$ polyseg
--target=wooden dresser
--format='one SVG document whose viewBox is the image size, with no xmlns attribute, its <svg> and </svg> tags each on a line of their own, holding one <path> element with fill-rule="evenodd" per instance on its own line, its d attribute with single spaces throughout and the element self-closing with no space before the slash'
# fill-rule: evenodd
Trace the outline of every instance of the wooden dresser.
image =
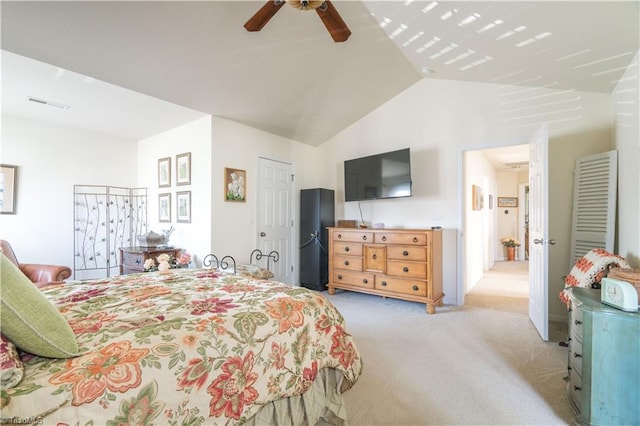
<svg viewBox="0 0 640 426">
<path fill-rule="evenodd" d="M 400 229 L 329 228 L 329 277 L 328 288 L 329 294 L 335 294 L 335 289 L 340 289 L 360 292 L 401 299 L 426 303 L 429 315 L 435 313 L 436 306 L 441 306 L 444 295 L 442 289 L 442 230 Z"/>
<path fill-rule="evenodd" d="M 568 376 L 568 398 L 577 415 L 577 423 L 585 425 L 640 425 L 640 314 L 626 312 L 601 304 L 600 299 L 600 290 L 585 288 L 571 288 L 570 297 Z"/>
<path fill-rule="evenodd" d="M 174 247 L 166 247 L 162 248 L 152 247 L 122 247 L 119 249 L 120 253 L 120 274 L 127 274 L 144 272 L 144 262 L 150 258 L 155 258 L 162 254 L 169 254 L 170 256 L 177 257 L 178 253 L 181 250 Z"/>
</svg>

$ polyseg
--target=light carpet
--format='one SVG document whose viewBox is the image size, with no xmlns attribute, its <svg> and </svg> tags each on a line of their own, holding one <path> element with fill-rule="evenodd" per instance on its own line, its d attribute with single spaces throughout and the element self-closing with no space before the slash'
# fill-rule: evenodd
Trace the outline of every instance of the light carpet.
<svg viewBox="0 0 640 426">
<path fill-rule="evenodd" d="M 562 425 L 572 423 L 574 417 L 566 397 L 566 380 L 567 350 L 556 343 L 566 336 L 566 329 L 551 327 L 552 342 L 542 342 L 526 314 L 475 306 L 443 306 L 433 315 L 426 314 L 424 304 L 350 292 L 338 291 L 334 296 L 327 296 L 344 315 L 348 330 L 354 337 L 363 358 L 364 371 L 356 385 L 345 394 L 349 424 L 354 425 Z"/>
</svg>

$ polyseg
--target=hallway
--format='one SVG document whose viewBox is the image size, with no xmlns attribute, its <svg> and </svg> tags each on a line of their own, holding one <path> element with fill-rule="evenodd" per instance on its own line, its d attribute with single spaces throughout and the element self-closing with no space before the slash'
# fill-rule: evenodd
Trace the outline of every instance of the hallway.
<svg viewBox="0 0 640 426">
<path fill-rule="evenodd" d="M 517 261 L 513 262 L 501 261 L 494 264 L 493 268 L 486 272 L 480 280 L 473 288 L 470 292 L 465 295 L 465 305 L 524 314 L 528 314 L 529 279 L 528 272 L 529 265 L 527 261 Z"/>
</svg>

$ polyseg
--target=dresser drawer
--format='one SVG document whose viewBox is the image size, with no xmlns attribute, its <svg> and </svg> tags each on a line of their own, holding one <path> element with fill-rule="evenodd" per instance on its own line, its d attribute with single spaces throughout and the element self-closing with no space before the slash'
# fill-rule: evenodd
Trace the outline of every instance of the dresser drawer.
<svg viewBox="0 0 640 426">
<path fill-rule="evenodd" d="M 583 350 L 582 343 L 574 338 L 569 342 L 569 352 L 568 359 L 569 367 L 576 372 L 581 375 L 582 373 L 582 368 Z"/>
<path fill-rule="evenodd" d="M 583 310 L 578 307 L 572 306 L 570 313 L 570 318 L 569 331 L 574 339 L 576 339 L 582 343 L 583 329 Z"/>
<path fill-rule="evenodd" d="M 387 275 L 390 275 L 398 277 L 411 278 L 422 278 L 424 279 L 427 275 L 427 264 L 423 262 L 413 262 L 397 260 L 389 260 L 387 263 Z"/>
<path fill-rule="evenodd" d="M 427 296 L 427 285 L 426 281 L 416 280 L 412 280 L 389 277 L 389 276 L 376 275 L 375 280 L 375 289 L 382 290 L 398 293 L 414 295 L 423 297 Z"/>
<path fill-rule="evenodd" d="M 333 268 L 345 270 L 358 271 L 363 271 L 363 261 L 362 257 L 350 256 L 342 256 L 336 255 L 334 257 Z"/>
<path fill-rule="evenodd" d="M 338 284 L 345 284 L 354 286 L 358 287 L 369 288 L 374 289 L 374 274 L 364 273 L 359 273 L 350 271 L 340 270 L 333 270 L 333 276 L 334 282 Z"/>
<path fill-rule="evenodd" d="M 427 235 L 423 233 L 393 233 L 395 232 L 384 233 L 380 232 L 375 234 L 375 243 L 386 244 L 398 244 L 423 246 L 427 244 Z"/>
<path fill-rule="evenodd" d="M 412 246 L 390 245 L 387 249 L 387 259 L 393 259 L 414 261 L 425 262 L 427 259 L 427 246 Z"/>
<path fill-rule="evenodd" d="M 333 240 L 336 241 L 359 242 L 368 242 L 370 243 L 374 241 L 373 232 L 357 231 L 340 231 L 333 233 Z"/>
<path fill-rule="evenodd" d="M 363 245 L 364 244 L 360 243 L 336 241 L 333 244 L 333 254 L 341 254 L 346 255 L 361 256 L 363 252 Z"/>
<path fill-rule="evenodd" d="M 567 385 L 567 389 L 569 398 L 572 405 L 579 413 L 582 406 L 582 379 L 580 375 L 573 370 L 569 370 L 569 382 Z"/>
</svg>

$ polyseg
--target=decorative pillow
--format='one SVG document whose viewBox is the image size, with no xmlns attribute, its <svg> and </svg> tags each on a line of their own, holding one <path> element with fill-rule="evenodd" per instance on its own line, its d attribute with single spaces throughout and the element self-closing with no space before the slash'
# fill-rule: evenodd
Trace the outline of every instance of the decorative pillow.
<svg viewBox="0 0 640 426">
<path fill-rule="evenodd" d="M 273 273 L 267 269 L 266 269 L 254 264 L 239 264 L 237 267 L 237 273 L 247 278 L 262 279 L 266 280 L 274 277 Z"/>
<path fill-rule="evenodd" d="M 41 356 L 53 358 L 67 358 L 79 355 L 77 341 L 71 328 L 62 315 L 51 301 L 11 262 L 4 255 L 0 253 L 0 329 L 3 334 L 20 349 Z"/>
<path fill-rule="evenodd" d="M 19 384 L 23 377 L 24 371 L 24 366 L 14 344 L 10 341 L 2 334 L 0 334 L 0 390 L 7 390 Z"/>
<path fill-rule="evenodd" d="M 608 252 L 602 249 L 592 249 L 576 262 L 570 273 L 565 279 L 565 287 L 559 295 L 561 301 L 563 301 L 569 307 L 569 298 L 568 291 L 570 287 L 582 287 L 587 288 L 595 283 L 599 283 L 606 275 L 610 267 L 616 266 L 626 268 L 630 267 L 623 257 Z"/>
</svg>

